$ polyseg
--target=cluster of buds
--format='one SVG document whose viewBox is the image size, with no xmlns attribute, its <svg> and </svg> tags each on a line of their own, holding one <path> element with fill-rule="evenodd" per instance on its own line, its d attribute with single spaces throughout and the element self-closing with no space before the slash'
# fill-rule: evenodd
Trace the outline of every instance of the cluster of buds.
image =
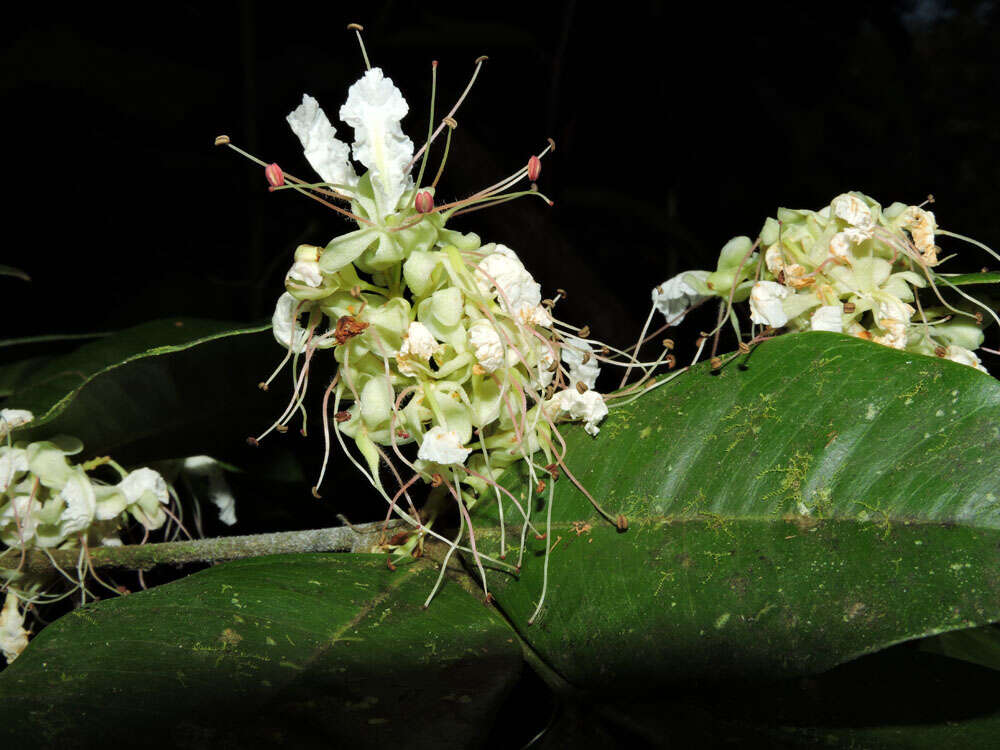
<svg viewBox="0 0 1000 750">
<path fill-rule="evenodd" d="M 36 548 L 46 549 L 97 544 L 120 545 L 119 532 L 130 519 L 135 519 L 147 530 L 159 529 L 167 520 L 170 497 L 166 483 L 160 474 L 147 467 L 128 472 L 109 459 L 96 459 L 87 463 L 74 465 L 66 458 L 83 449 L 80 441 L 62 436 L 49 441 L 0 445 L 0 541 L 9 548 L 21 550 Z M 122 476 L 117 484 L 107 484 L 87 474 L 103 464 L 110 464 Z"/>
<path fill-rule="evenodd" d="M 838 196 L 820 211 L 780 209 L 776 218 L 768 218 L 755 243 L 747 237 L 736 237 L 724 246 L 715 272 L 691 271 L 676 276 L 653 290 L 653 303 L 667 318 L 668 324 L 679 324 L 688 310 L 714 296 L 730 304 L 749 300 L 751 322 L 764 327 L 764 337 L 781 328 L 791 331 L 820 330 L 847 334 L 897 349 L 945 358 L 985 371 L 974 351 L 983 344 L 982 312 L 956 307 L 943 299 L 937 287 L 949 285 L 946 277 L 933 270 L 941 262 L 935 234 L 949 234 L 938 229 L 934 214 L 923 207 L 894 203 L 885 209 L 869 197 L 855 191 Z M 930 306 L 917 296 L 922 288 L 934 294 Z M 952 288 L 968 302 L 992 312 L 956 287 Z"/>
<path fill-rule="evenodd" d="M 537 190 L 542 158 L 554 148 L 553 142 L 509 176 L 459 201 L 436 203 L 435 196 L 457 122 L 453 116 L 471 88 L 486 58 L 479 58 L 468 86 L 435 130 L 432 107 L 437 65 L 433 64 L 431 119 L 425 144 L 417 151 L 399 125 L 409 108 L 401 93 L 380 68 L 370 68 L 350 89 L 338 116 L 355 131 L 352 146 L 336 138 L 336 129 L 314 98 L 308 97 L 286 118 L 322 182 L 310 183 L 280 172 L 283 185 L 276 184 L 274 167 L 236 148 L 225 135 L 218 140 L 264 166 L 272 190 L 294 189 L 350 218 L 357 228 L 334 238 L 324 247 L 299 245 L 272 320 L 275 339 L 289 351 L 276 373 L 291 361 L 294 391 L 285 412 L 252 445 L 273 430 L 284 432 L 296 414 L 306 414 L 303 404 L 316 352 L 332 348 L 339 372 L 323 396 L 323 427 L 329 456 L 330 432 L 396 512 L 418 524 L 422 531 L 437 536 L 421 519 L 434 518 L 439 501 L 451 497 L 458 505 L 476 560 L 491 559 L 477 552 L 467 509 L 485 496 L 516 504 L 524 517 L 524 530 L 532 528 L 526 508 L 495 481 L 506 468 L 523 460 L 532 486 L 545 487 L 546 466 L 556 466 L 579 487 L 564 463 L 565 446 L 556 426 L 559 421 L 581 421 L 592 436 L 608 411 L 605 397 L 595 390 L 600 361 L 650 368 L 610 356 L 611 350 L 589 339 L 589 329 L 570 326 L 554 318 L 555 300 L 542 300 L 540 287 L 513 249 L 445 226 L 451 218 L 524 195 L 552 202 Z M 430 182 L 423 181 L 432 143 L 445 128 L 448 132 L 440 167 Z M 409 489 L 420 480 L 432 487 L 425 513 L 417 513 Z M 389 469 L 400 489 L 392 497 L 383 487 L 380 472 Z M 352 438 L 364 461 L 356 460 L 343 438 Z M 350 157 L 366 168 L 359 176 Z M 318 496 L 326 462 L 313 492 Z"/>
</svg>

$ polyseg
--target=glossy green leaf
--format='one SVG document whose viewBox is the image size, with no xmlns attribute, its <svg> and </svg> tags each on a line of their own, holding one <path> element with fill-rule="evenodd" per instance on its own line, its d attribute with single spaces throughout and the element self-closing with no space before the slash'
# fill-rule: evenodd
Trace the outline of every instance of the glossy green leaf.
<svg viewBox="0 0 1000 750">
<path fill-rule="evenodd" d="M 692 678 L 775 677 L 816 673 L 900 641 L 1000 620 L 1000 388 L 992 377 L 956 363 L 901 352 L 837 334 L 811 333 L 777 337 L 714 374 L 702 365 L 630 404 L 614 409 L 594 440 L 577 427 L 565 428 L 569 467 L 612 516 L 626 515 L 629 531 L 619 534 L 563 476 L 558 480 L 552 515 L 547 597 L 536 624 L 527 625 L 542 588 L 544 542 L 530 535 L 520 581 L 499 573 L 491 574 L 491 592 L 542 661 L 577 687 L 598 692 L 621 692 Z M 496 551 L 495 507 L 477 505 L 479 544 Z M 517 544 L 517 515 L 507 502 L 508 542 Z M 511 488 L 525 498 L 524 479 L 511 477 Z M 537 512 L 533 523 L 544 529 L 545 513 Z"/>
<path fill-rule="evenodd" d="M 31 281 L 30 276 L 25 272 L 19 269 L 9 266 L 0 264 L 0 276 L 11 276 L 26 281 Z"/>
<path fill-rule="evenodd" d="M 521 650 L 509 628 L 488 608 L 457 585 L 445 586 L 429 610 L 421 606 L 438 573 L 422 561 L 390 572 L 382 556 L 338 554 L 262 557 L 218 566 L 156 589 L 86 606 L 48 626 L 0 676 L 0 725 L 10 747 L 121 746 L 206 748 L 279 746 L 301 748 L 467 747 L 478 744 L 489 731 L 496 710 L 521 669 Z"/>
<path fill-rule="evenodd" d="M 110 454 L 123 463 L 143 463 L 158 459 L 214 452 L 222 445 L 238 444 L 279 415 L 288 393 L 262 393 L 255 385 L 269 374 L 283 354 L 265 326 L 238 328 L 229 323 L 194 319 L 153 321 L 87 344 L 69 354 L 56 357 L 31 372 L 29 382 L 18 387 L 4 406 L 31 410 L 36 420 L 15 432 L 15 439 L 36 441 L 61 432 L 83 439 L 88 454 Z"/>
</svg>

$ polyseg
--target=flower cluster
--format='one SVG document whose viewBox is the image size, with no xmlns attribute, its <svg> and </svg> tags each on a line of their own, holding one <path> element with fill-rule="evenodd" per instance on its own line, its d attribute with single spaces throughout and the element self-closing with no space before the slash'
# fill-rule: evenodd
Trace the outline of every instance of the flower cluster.
<svg viewBox="0 0 1000 750">
<path fill-rule="evenodd" d="M 122 544 L 117 534 L 128 519 L 133 518 L 149 531 L 161 528 L 167 519 L 166 507 L 170 500 L 167 486 L 160 474 L 146 467 L 128 473 L 109 461 L 99 460 L 80 465 L 72 465 L 67 458 L 83 448 L 78 442 L 67 438 L 48 441 L 0 446 L 0 542 L 14 549 L 72 547 L 79 543 L 113 545 Z M 105 484 L 87 474 L 102 463 L 111 463 L 122 474 L 118 484 Z"/>
<path fill-rule="evenodd" d="M 940 262 L 935 236 L 939 231 L 933 213 L 921 207 L 895 203 L 884 209 L 868 196 L 853 192 L 840 195 L 820 211 L 779 209 L 777 217 L 767 219 L 756 243 L 745 237 L 733 238 L 723 249 L 715 272 L 695 271 L 680 274 L 653 290 L 653 304 L 676 326 L 690 308 L 714 296 L 731 303 L 749 300 L 751 322 L 772 329 L 832 331 L 848 334 L 897 349 L 945 358 L 985 371 L 974 351 L 983 344 L 982 314 L 949 305 L 938 292 L 937 284 L 947 285 L 947 279 L 932 271 Z M 932 306 L 922 306 L 916 290 L 931 288 L 935 296 Z M 978 303 L 960 291 L 969 302 Z"/>
</svg>

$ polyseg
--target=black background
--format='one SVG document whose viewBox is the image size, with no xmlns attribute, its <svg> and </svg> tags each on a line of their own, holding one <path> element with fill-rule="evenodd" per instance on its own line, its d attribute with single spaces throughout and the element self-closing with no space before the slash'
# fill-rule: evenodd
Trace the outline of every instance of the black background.
<svg viewBox="0 0 1000 750">
<path fill-rule="evenodd" d="M 883 2 L 703 4 L 642 3 L 586 4 L 566 0 L 552 3 L 174 4 L 14 11 L 7 21 L 0 70 L 6 196 L 0 262 L 27 270 L 31 284 L 0 277 L 4 298 L 3 336 L 116 329 L 155 317 L 185 314 L 250 322 L 268 317 L 297 243 L 322 244 L 349 227 L 335 214 L 292 193 L 268 194 L 260 168 L 211 143 L 218 133 L 291 172 L 311 174 L 283 116 L 309 91 L 333 118 L 364 65 L 347 22 L 362 22 L 371 58 L 399 85 L 412 108 L 403 128 L 417 143 L 425 132 L 431 60 L 439 60 L 439 113 L 456 99 L 481 53 L 491 58 L 457 119 L 460 124 L 438 196 L 460 198 L 515 170 L 551 136 L 559 147 L 545 162 L 539 186 L 557 205 L 529 200 L 456 219 L 454 226 L 515 247 L 548 295 L 558 286 L 570 292 L 561 317 L 591 326 L 597 336 L 617 345 L 633 340 L 648 310 L 650 287 L 681 270 L 713 266 L 722 243 L 738 233 L 753 236 L 778 206 L 819 208 L 840 192 L 857 188 L 883 202 L 919 202 L 932 192 L 940 225 L 1000 245 L 996 188 L 999 171 L 997 12 L 994 2 Z M 950 244 L 962 253 L 946 270 L 976 270 L 991 263 L 980 251 Z M 696 322 L 677 337 L 694 340 Z"/>
</svg>

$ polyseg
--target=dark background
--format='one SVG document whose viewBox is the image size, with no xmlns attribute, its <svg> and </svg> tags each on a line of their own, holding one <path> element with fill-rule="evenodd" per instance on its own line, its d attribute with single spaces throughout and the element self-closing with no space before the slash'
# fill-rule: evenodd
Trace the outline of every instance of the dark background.
<svg viewBox="0 0 1000 750">
<path fill-rule="evenodd" d="M 700 4 L 646 3 L 589 4 L 564 2 L 372 4 L 185 3 L 113 9 L 13 10 L 0 56 L 5 230 L 0 261 L 31 273 L 31 284 L 3 277 L 3 336 L 112 330 L 159 316 L 192 315 L 253 322 L 268 317 L 297 243 L 322 244 L 349 227 L 333 213 L 292 193 L 269 194 L 259 168 L 211 142 L 218 133 L 297 174 L 311 174 L 284 117 L 308 91 L 333 118 L 364 66 L 347 22 L 362 22 L 371 58 L 399 85 L 411 107 L 403 128 L 417 143 L 425 132 L 431 59 L 439 60 L 439 112 L 450 105 L 465 84 L 478 54 L 490 55 L 476 88 L 457 116 L 459 126 L 439 196 L 459 198 L 518 168 L 552 136 L 559 148 L 544 164 L 540 186 L 557 205 L 530 200 L 456 219 L 454 226 L 515 247 L 549 295 L 558 286 L 570 292 L 563 318 L 591 325 L 596 335 L 617 344 L 633 340 L 647 313 L 650 287 L 681 270 L 713 266 L 721 245 L 734 234 L 754 235 L 778 206 L 818 208 L 842 191 L 860 189 L 886 205 L 895 200 L 917 203 L 932 192 L 940 225 L 1000 246 L 996 183 L 999 173 L 997 6 L 992 2 L 884 2 Z M 950 244 L 963 253 L 947 270 L 976 270 L 990 262 L 980 251 Z"/>
</svg>

